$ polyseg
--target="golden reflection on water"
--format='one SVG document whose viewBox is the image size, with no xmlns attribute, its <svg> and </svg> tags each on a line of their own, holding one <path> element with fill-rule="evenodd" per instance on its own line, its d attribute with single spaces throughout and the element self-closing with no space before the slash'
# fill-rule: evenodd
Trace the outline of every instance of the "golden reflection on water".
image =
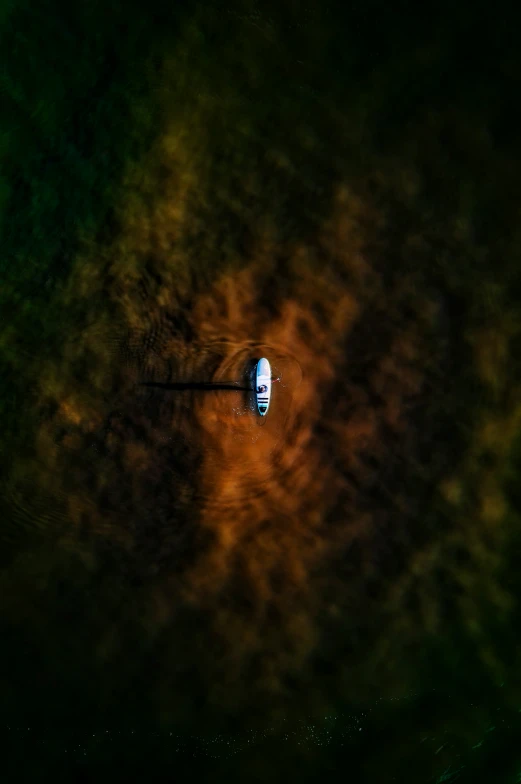
<svg viewBox="0 0 521 784">
<path fill-rule="evenodd" d="M 118 664 L 124 652 L 129 615 L 120 608 L 104 617 L 103 596 L 114 585 L 99 578 L 107 547 L 138 582 L 123 583 L 130 616 L 154 662 L 154 678 L 148 686 L 166 718 L 178 715 L 191 700 L 178 697 L 182 684 L 201 689 L 208 710 L 244 711 L 260 702 L 279 715 L 298 709 L 332 710 L 337 700 L 408 687 L 418 640 L 441 631 L 447 602 L 442 577 L 447 541 L 475 551 L 493 600 L 505 612 L 508 604 L 480 547 L 468 542 L 465 523 L 448 537 L 434 530 L 427 510 L 440 487 L 448 503 L 457 507 L 460 492 L 447 446 L 437 442 L 435 417 L 448 375 L 447 345 L 442 298 L 408 270 L 386 282 L 371 256 L 371 233 L 380 231 L 386 217 L 344 186 L 337 189 L 330 216 L 312 240 L 276 248 L 269 230 L 259 233 L 252 255 L 195 285 L 198 261 L 179 249 L 195 178 L 174 176 L 165 197 L 144 215 L 138 208 L 139 189 L 124 212 L 129 223 L 102 264 L 92 247 L 61 297 L 73 314 L 90 300 L 101 307 L 79 334 L 64 337 L 63 353 L 40 370 L 38 404 L 43 412 L 30 459 L 15 460 L 7 493 L 19 525 L 41 527 L 56 544 L 56 564 L 70 552 L 78 553 L 101 597 L 89 653 L 118 677 Z M 281 377 L 265 422 L 256 416 L 244 392 L 143 390 L 139 381 L 245 381 L 250 361 L 265 354 Z M 481 505 L 482 521 L 493 525 L 501 515 L 500 491 L 494 486 Z M 479 613 L 473 603 L 473 575 L 469 572 L 463 611 L 479 627 Z M 52 563 L 39 579 L 52 583 Z M 467 573 L 448 567 L 449 580 Z M 14 616 L 30 588 L 11 607 Z M 424 451 L 429 442 L 437 463 Z"/>
</svg>

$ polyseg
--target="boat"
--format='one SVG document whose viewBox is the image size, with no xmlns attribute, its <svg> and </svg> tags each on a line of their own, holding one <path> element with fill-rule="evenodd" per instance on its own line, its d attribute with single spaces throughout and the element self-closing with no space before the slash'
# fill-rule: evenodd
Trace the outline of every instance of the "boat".
<svg viewBox="0 0 521 784">
<path fill-rule="evenodd" d="M 261 416 L 265 416 L 268 410 L 270 404 L 272 384 L 271 371 L 271 367 L 269 361 L 265 358 L 260 358 L 257 364 L 255 375 L 255 387 L 256 399 L 258 411 Z"/>
</svg>

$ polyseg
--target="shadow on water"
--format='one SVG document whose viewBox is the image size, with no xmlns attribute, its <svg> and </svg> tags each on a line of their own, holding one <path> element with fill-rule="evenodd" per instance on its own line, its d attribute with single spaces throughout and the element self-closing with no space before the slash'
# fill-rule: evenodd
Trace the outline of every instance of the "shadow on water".
<svg viewBox="0 0 521 784">
<path fill-rule="evenodd" d="M 182 391 L 191 389 L 201 391 L 217 391 L 221 390 L 238 391 L 243 391 L 254 392 L 254 387 L 242 387 L 238 384 L 229 383 L 231 384 L 216 384 L 201 382 L 185 382 L 171 383 L 149 382 L 141 382 L 140 385 L 142 386 L 158 388 L 170 391 Z"/>
</svg>

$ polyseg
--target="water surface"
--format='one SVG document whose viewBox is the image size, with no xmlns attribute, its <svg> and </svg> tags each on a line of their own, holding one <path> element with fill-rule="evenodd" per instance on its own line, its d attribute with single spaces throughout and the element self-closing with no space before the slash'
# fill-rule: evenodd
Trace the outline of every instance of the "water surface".
<svg viewBox="0 0 521 784">
<path fill-rule="evenodd" d="M 73 13 L 55 2 L 30 13 L 21 1 L 3 15 L 5 121 L 0 282 L 0 604 L 3 718 L 22 757 L 29 741 L 21 726 L 45 727 L 57 756 L 103 730 L 133 771 L 132 734 L 163 766 L 197 757 L 206 776 L 214 764 L 227 781 L 308 779 L 351 769 L 358 781 L 441 781 L 495 768 L 495 781 L 515 780 L 511 733 L 518 727 L 519 375 L 519 157 L 511 95 L 519 71 L 508 26 L 472 12 L 476 31 L 470 35 L 464 10 L 439 8 L 430 26 L 375 3 L 360 9 L 317 4 L 234 2 L 221 9 L 81 6 Z M 254 362 L 266 355 L 277 378 L 268 416 L 259 418 L 249 389 Z M 89 758 L 102 760 L 108 746 L 88 744 Z"/>
</svg>

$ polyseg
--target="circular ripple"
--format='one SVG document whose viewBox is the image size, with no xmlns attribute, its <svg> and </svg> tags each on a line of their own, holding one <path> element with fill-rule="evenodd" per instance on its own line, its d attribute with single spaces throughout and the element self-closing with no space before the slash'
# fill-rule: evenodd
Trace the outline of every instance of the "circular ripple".
<svg viewBox="0 0 521 784">
<path fill-rule="evenodd" d="M 295 393 L 301 381 L 302 371 L 296 359 L 276 346 L 250 342 L 223 345 L 221 360 L 211 379 L 217 384 L 232 379 L 241 380 L 250 391 L 219 391 L 198 400 L 195 409 L 202 437 L 201 445 L 205 460 L 205 469 L 198 495 L 207 508 L 228 507 L 227 494 L 222 495 L 212 483 L 227 475 L 233 488 L 233 504 L 239 503 L 249 498 L 257 497 L 268 491 L 271 478 L 280 470 L 286 437 L 294 415 L 293 406 Z M 273 384 L 270 408 L 266 417 L 260 417 L 257 412 L 253 381 L 257 360 L 263 356 L 269 358 L 274 379 L 281 379 Z"/>
</svg>

